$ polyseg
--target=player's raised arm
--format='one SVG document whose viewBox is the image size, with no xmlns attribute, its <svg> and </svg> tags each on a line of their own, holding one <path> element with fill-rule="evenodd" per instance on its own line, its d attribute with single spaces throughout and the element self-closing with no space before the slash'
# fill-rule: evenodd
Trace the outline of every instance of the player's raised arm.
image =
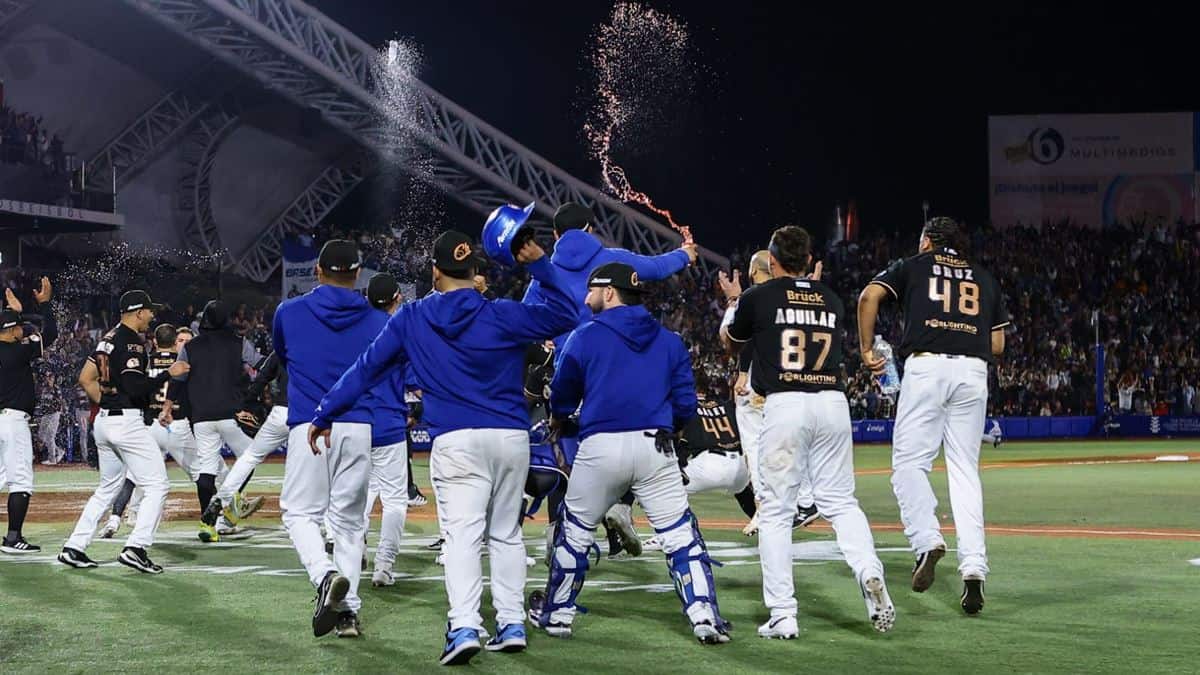
<svg viewBox="0 0 1200 675">
<path fill-rule="evenodd" d="M 519 342 L 530 342 L 552 338 L 573 329 L 578 321 L 579 309 L 565 287 L 558 273 L 545 254 L 544 250 L 533 239 L 529 239 L 517 253 L 516 260 L 525 265 L 540 287 L 539 291 L 535 296 L 527 293 L 525 302 L 496 302 L 496 310 L 504 318 L 503 325 L 513 339 Z"/>
</svg>

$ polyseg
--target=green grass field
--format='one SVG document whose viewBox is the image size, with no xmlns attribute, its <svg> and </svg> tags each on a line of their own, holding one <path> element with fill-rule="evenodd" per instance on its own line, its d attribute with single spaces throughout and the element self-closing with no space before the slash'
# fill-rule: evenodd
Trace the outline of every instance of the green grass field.
<svg viewBox="0 0 1200 675">
<path fill-rule="evenodd" d="M 1200 442 L 1149 442 L 1011 444 L 984 452 L 984 482 L 991 568 L 984 614 L 967 619 L 958 607 L 959 584 L 952 555 L 942 562 L 934 588 L 922 595 L 907 589 L 911 564 L 887 476 L 888 448 L 857 448 L 858 495 L 873 526 L 898 616 L 895 630 L 885 636 L 872 632 L 859 594 L 824 522 L 794 535 L 801 639 L 786 642 L 760 640 L 754 630 L 765 619 L 755 545 L 731 526 L 744 520 L 731 497 L 703 494 L 692 503 L 704 527 L 715 558 L 727 564 L 715 571 L 724 615 L 735 623 L 733 643 L 710 648 L 695 644 L 672 590 L 661 553 L 594 566 L 580 599 L 591 611 L 577 620 L 575 637 L 562 641 L 532 633 L 528 652 L 516 655 L 480 654 L 470 667 L 487 672 L 870 672 L 1197 672 L 1196 604 L 1200 589 Z M 165 522 L 151 555 L 168 570 L 158 577 L 144 576 L 114 562 L 123 539 L 95 541 L 88 553 L 104 564 L 97 570 L 71 570 L 52 561 L 78 514 L 77 508 L 57 522 L 30 522 L 26 537 L 45 548 L 38 557 L 0 556 L 0 672 L 195 671 L 319 673 L 338 672 L 426 672 L 438 668 L 446 606 L 440 568 L 424 547 L 436 532 L 432 505 L 412 510 L 397 570 L 407 575 L 389 589 L 362 588 L 364 639 L 312 638 L 309 624 L 313 593 L 276 515 L 252 518 L 254 536 L 241 541 L 201 545 L 190 519 Z M 97 478 L 89 471 L 38 472 L 39 491 L 69 491 L 82 502 Z M 282 464 L 263 466 L 250 492 L 277 492 Z M 529 554 L 540 559 L 544 518 L 527 525 Z M 1126 461 L 1124 457 L 1142 455 L 1193 454 L 1191 462 Z M 543 584 L 546 569 L 539 563 L 530 569 L 529 591 Z M 946 513 L 945 473 L 936 473 L 933 482 Z M 195 500 L 174 468 L 177 496 Z M 426 462 L 418 462 L 418 483 L 429 486 Z"/>
</svg>

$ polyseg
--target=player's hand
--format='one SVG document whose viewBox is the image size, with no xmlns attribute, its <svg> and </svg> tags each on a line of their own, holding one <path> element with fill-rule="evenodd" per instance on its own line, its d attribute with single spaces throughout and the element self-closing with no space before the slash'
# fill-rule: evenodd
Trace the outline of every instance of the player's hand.
<svg viewBox="0 0 1200 675">
<path fill-rule="evenodd" d="M 235 417 L 238 421 L 247 426 L 253 428 L 258 428 L 260 424 L 257 418 L 253 414 L 248 411 L 243 410 L 236 413 Z"/>
<path fill-rule="evenodd" d="M 173 414 L 170 405 L 166 405 L 158 416 L 157 420 L 160 425 L 167 428 L 173 421 Z"/>
<path fill-rule="evenodd" d="M 689 259 L 689 265 L 695 263 L 698 257 L 698 247 L 692 240 L 687 240 L 681 245 L 679 250 L 685 251 Z"/>
<path fill-rule="evenodd" d="M 884 372 L 886 361 L 883 357 L 877 356 L 871 348 L 861 349 L 861 356 L 863 364 L 874 374 L 880 374 Z"/>
<path fill-rule="evenodd" d="M 5 299 L 7 307 L 15 312 L 20 313 L 24 310 L 22 305 L 13 292 L 11 288 L 5 288 Z"/>
<path fill-rule="evenodd" d="M 812 270 L 806 278 L 813 280 L 820 280 L 822 276 L 823 272 L 823 261 L 817 261 L 814 265 Z"/>
<path fill-rule="evenodd" d="M 740 270 L 733 270 L 732 278 L 723 271 L 718 271 L 718 285 L 722 293 L 727 300 L 732 300 L 740 296 L 742 292 L 740 277 Z"/>
<path fill-rule="evenodd" d="M 177 377 L 186 374 L 190 371 L 190 365 L 188 362 L 180 361 L 175 361 L 168 369 L 168 374 L 172 377 Z"/>
<path fill-rule="evenodd" d="M 735 394 L 739 396 L 747 396 L 751 394 L 748 384 L 748 374 L 744 372 L 739 372 L 735 381 L 734 388 Z"/>
<path fill-rule="evenodd" d="M 529 238 L 518 251 L 516 257 L 517 262 L 524 265 L 529 264 L 538 260 L 545 256 L 545 251 L 533 238 Z"/>
<path fill-rule="evenodd" d="M 52 289 L 48 277 L 43 276 L 40 280 L 40 288 L 34 292 L 34 299 L 39 304 L 44 304 L 50 301 L 52 294 Z"/>
<path fill-rule="evenodd" d="M 320 455 L 321 451 L 318 445 L 318 439 L 323 439 L 326 448 L 330 447 L 331 441 L 331 429 L 322 429 L 314 425 L 310 425 L 309 436 L 309 442 L 313 455 Z"/>
</svg>

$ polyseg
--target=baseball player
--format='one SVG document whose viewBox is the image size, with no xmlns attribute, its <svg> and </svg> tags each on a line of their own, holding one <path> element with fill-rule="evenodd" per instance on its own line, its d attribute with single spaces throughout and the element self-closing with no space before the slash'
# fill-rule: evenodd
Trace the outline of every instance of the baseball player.
<svg viewBox="0 0 1200 675">
<path fill-rule="evenodd" d="M 916 556 L 912 580 L 913 591 L 923 592 L 932 586 L 936 564 L 947 552 L 935 511 L 937 503 L 928 476 L 940 445 L 945 449 L 949 491 L 956 532 L 960 573 L 965 585 L 959 602 L 968 616 L 981 612 L 984 602 L 984 581 L 989 570 L 985 543 L 981 479 L 979 475 L 980 438 L 986 413 L 988 364 L 1004 350 L 1004 328 L 1011 322 L 995 277 L 965 255 L 966 238 L 954 220 L 935 217 L 921 230 L 918 255 L 899 261 L 876 276 L 861 293 L 858 310 L 860 343 L 864 365 L 877 373 L 884 371 L 885 361 L 871 350 L 879 305 L 890 296 L 898 299 L 905 321 L 899 356 L 905 364 L 893 437 L 893 485 L 906 535 Z"/>
<path fill-rule="evenodd" d="M 589 551 L 594 547 L 595 529 L 611 505 L 631 488 L 662 542 L 672 579 L 695 637 L 704 644 L 728 643 L 730 625 L 720 617 L 710 559 L 689 505 L 670 439 L 696 414 L 696 399 L 689 354 L 679 336 L 663 328 L 641 304 L 642 286 L 632 265 L 609 263 L 597 267 L 589 277 L 586 301 L 595 318 L 574 332 L 562 350 L 551 386 L 551 408 L 556 429 L 581 406 L 579 420 L 580 449 L 575 459 L 545 592 L 530 595 L 530 616 L 551 635 L 565 637 L 572 633 L 577 601 L 589 564 Z"/>
<path fill-rule="evenodd" d="M 23 307 L 11 289 L 4 289 L 7 308 L 0 315 L 0 487 L 7 488 L 8 530 L 0 545 L 0 551 L 13 554 L 34 553 L 41 551 L 40 547 L 27 542 L 21 533 L 34 486 L 32 441 L 29 422 L 36 400 L 35 381 L 32 364 L 43 357 L 44 347 L 56 341 L 58 330 L 50 304 L 52 290 L 48 278 L 42 276 L 39 288 L 33 296 L 43 318 L 42 333 L 25 334 L 21 319 Z"/>
<path fill-rule="evenodd" d="M 981 439 L 983 443 L 991 443 L 994 448 L 998 448 L 1003 442 L 1003 432 L 999 420 L 995 418 L 991 418 L 987 421 L 988 427 L 986 432 L 982 434 Z"/>
<path fill-rule="evenodd" d="M 762 495 L 765 491 L 759 472 L 758 458 L 763 418 L 763 397 L 753 392 L 750 387 L 753 348 L 747 343 L 738 353 L 738 373 L 734 388 L 736 408 L 736 418 L 742 449 L 746 457 L 755 494 Z M 811 480 L 806 472 L 800 472 L 795 525 L 806 527 L 814 522 L 819 516 L 814 500 Z M 767 282 L 772 278 L 768 250 L 759 250 L 752 256 L 749 265 L 749 276 L 752 286 Z M 741 294 L 739 272 L 735 270 L 732 282 L 728 284 L 722 272 L 719 279 L 719 285 L 728 300 Z M 758 527 L 757 517 L 752 517 L 742 533 L 748 536 L 756 534 Z M 729 310 L 726 314 L 725 324 L 732 320 L 733 312 Z"/>
<path fill-rule="evenodd" d="M 272 453 L 286 444 L 289 436 L 288 415 L 288 375 L 275 352 L 271 352 L 259 365 L 256 375 L 248 389 L 236 418 L 243 423 L 258 427 L 251 444 L 237 459 L 229 472 L 220 483 L 215 495 L 202 515 L 201 521 L 208 526 L 217 526 L 222 518 L 235 526 L 260 508 L 264 500 L 262 495 L 246 500 L 241 493 L 252 476 L 255 469 Z M 271 396 L 272 408 L 261 423 L 250 411 L 262 397 L 264 390 L 273 383 Z"/>
<path fill-rule="evenodd" d="M 147 354 L 140 335 L 148 329 L 158 307 L 143 290 L 133 290 L 122 295 L 118 303 L 122 321 L 99 341 L 95 351 L 85 364 L 80 375 L 80 384 L 101 409 L 95 423 L 95 434 L 100 456 L 100 485 L 88 501 L 72 534 L 57 558 L 62 564 L 76 568 L 90 568 L 98 565 L 85 554 L 101 518 L 122 486 L 127 471 L 146 494 L 138 520 L 119 557 L 119 562 L 144 573 L 157 574 L 164 570 L 148 557 L 146 550 L 152 543 L 170 487 L 163 456 L 143 422 L 143 410 L 150 398 L 170 377 L 188 373 L 189 365 L 184 362 L 173 363 L 167 370 L 154 377 L 147 376 Z"/>
<path fill-rule="evenodd" d="M 844 386 L 841 345 L 845 310 L 836 292 L 818 280 L 802 279 L 811 262 L 809 234 L 802 228 L 789 226 L 775 230 L 768 248 L 773 279 L 750 289 L 738 299 L 732 323 L 721 329 L 722 338 L 753 345 L 752 389 L 765 398 L 758 464 L 765 490 L 759 512 L 759 537 L 764 599 L 771 618 L 757 630 L 761 637 L 789 639 L 798 637 L 794 589 L 791 529 L 799 483 L 806 471 L 811 476 L 817 508 L 833 525 L 837 541 L 865 601 L 869 619 L 876 631 L 887 632 L 894 625 L 895 611 L 885 586 L 883 566 L 876 554 L 870 526 L 856 498 L 852 450 L 852 429 Z"/>
<path fill-rule="evenodd" d="M 339 637 L 351 638 L 360 636 L 358 584 L 365 541 L 364 514 L 371 461 L 371 413 L 367 397 L 357 397 L 337 413 L 322 417 L 326 433 L 323 443 L 309 442 L 310 425 L 321 399 L 381 331 L 386 317 L 373 309 L 354 288 L 362 265 L 357 245 L 348 240 L 330 240 L 322 247 L 317 264 L 318 286 L 307 294 L 283 302 L 276 311 L 273 323 L 273 342 L 277 358 L 288 374 L 288 449 L 280 505 L 285 525 L 318 596 L 311 626 L 317 638 L 335 630 Z M 336 543 L 332 558 L 326 553 L 320 528 L 327 511 Z"/>
<path fill-rule="evenodd" d="M 472 280 L 478 264 L 472 239 L 459 231 L 446 231 L 435 241 L 433 253 L 433 284 L 437 292 L 398 309 L 383 332 L 323 400 L 312 423 L 311 439 L 328 427 L 331 416 L 348 407 L 388 371 L 401 370 L 410 363 L 415 378 L 422 386 L 423 414 L 433 440 L 430 468 L 445 556 L 445 583 L 450 606 L 445 646 L 439 660 L 446 665 L 465 664 L 480 651 L 482 577 L 479 544 L 486 537 L 490 554 L 492 598 L 497 612 L 497 631 L 487 645 L 488 651 L 515 652 L 526 647 L 522 591 L 526 578 L 526 557 L 519 520 L 523 486 L 529 470 L 529 415 L 521 390 L 526 345 L 564 333 L 577 323 L 575 306 L 541 247 L 531 239 L 523 239 L 514 255 L 542 285 L 545 304 L 486 299 L 474 289 Z"/>
<path fill-rule="evenodd" d="M 216 493 L 216 481 L 224 461 L 221 455 L 222 444 L 227 445 L 239 458 L 253 441 L 239 427 L 235 416 L 242 402 L 245 379 L 244 365 L 254 366 L 253 359 L 248 359 L 244 339 L 238 336 L 229 325 L 229 312 L 224 303 L 216 299 L 207 303 L 202 313 L 201 333 L 180 350 L 178 359 L 194 366 L 190 373 L 175 379 L 184 382 L 191 409 L 191 421 L 197 447 L 196 470 L 199 476 L 196 483 L 202 515 Z M 216 542 L 220 536 L 215 526 L 201 520 L 197 537 L 203 542 Z M 175 401 L 182 386 L 169 390 L 168 398 Z"/>
</svg>

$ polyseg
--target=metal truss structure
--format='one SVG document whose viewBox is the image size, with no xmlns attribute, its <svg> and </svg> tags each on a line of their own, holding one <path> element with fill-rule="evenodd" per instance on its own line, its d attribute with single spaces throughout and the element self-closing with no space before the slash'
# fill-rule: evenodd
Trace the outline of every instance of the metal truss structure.
<svg viewBox="0 0 1200 675">
<path fill-rule="evenodd" d="M 192 214 L 185 223 L 184 240 L 188 245 L 211 255 L 224 251 L 220 240 L 218 226 L 213 216 L 211 201 L 211 175 L 221 143 L 239 126 L 239 104 L 227 101 L 211 107 L 208 113 L 197 122 L 184 141 L 183 156 L 186 168 L 180 180 L 178 206 L 183 212 Z"/>
<path fill-rule="evenodd" d="M 299 106 L 319 111 L 324 119 L 385 161 L 404 161 L 388 154 L 397 134 L 386 122 L 386 103 L 376 94 L 373 80 L 376 49 L 300 0 L 123 0 L 131 6 Z M 610 243 L 647 253 L 662 253 L 677 247 L 681 237 L 671 229 L 573 177 L 419 81 L 413 81 L 411 92 L 420 120 L 400 130 L 427 150 L 419 170 L 412 166 L 402 167 L 482 214 L 501 204 L 537 202 L 539 216 L 545 221 L 562 202 L 576 201 L 590 205 L 597 214 L 596 233 Z M 267 278 L 279 260 L 270 254 L 277 249 L 278 236 L 294 228 L 314 225 L 310 218 L 327 212 L 356 183 L 338 169 L 318 177 L 293 205 L 307 204 L 294 213 L 282 213 L 252 247 L 236 261 L 239 271 L 253 278 Z M 188 235 L 209 250 L 218 239 L 210 216 L 197 213 Z M 702 265 L 727 265 L 727 259 L 702 249 Z M 201 204 L 204 165 L 197 165 L 196 204 Z"/>
</svg>

